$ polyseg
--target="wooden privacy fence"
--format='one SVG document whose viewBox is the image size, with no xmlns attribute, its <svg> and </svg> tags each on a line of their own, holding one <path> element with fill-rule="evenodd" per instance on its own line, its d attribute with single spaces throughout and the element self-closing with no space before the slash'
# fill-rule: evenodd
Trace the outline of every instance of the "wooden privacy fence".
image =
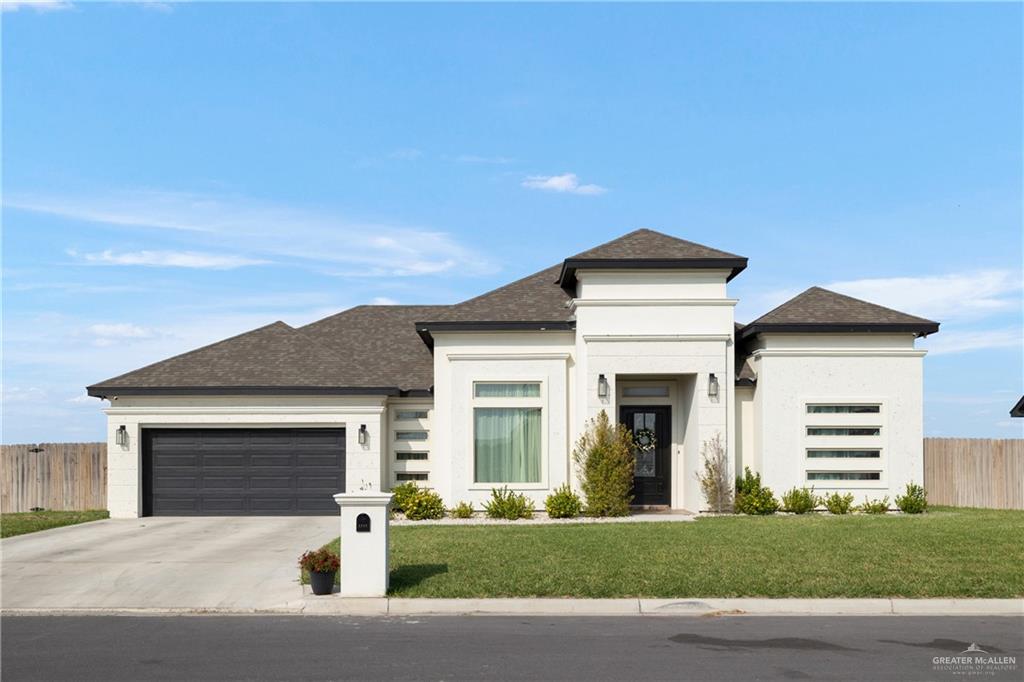
<svg viewBox="0 0 1024 682">
<path fill-rule="evenodd" d="M 930 504 L 1001 509 L 1024 509 L 1024 439 L 1003 439 L 924 438 L 924 483 Z"/>
<path fill-rule="evenodd" d="M 41 443 L 41 444 L 0 445 L 0 464 L 3 468 L 0 483 L 0 513 L 29 511 L 34 507 L 55 510 L 107 509 L 107 449 L 105 443 Z"/>
</svg>

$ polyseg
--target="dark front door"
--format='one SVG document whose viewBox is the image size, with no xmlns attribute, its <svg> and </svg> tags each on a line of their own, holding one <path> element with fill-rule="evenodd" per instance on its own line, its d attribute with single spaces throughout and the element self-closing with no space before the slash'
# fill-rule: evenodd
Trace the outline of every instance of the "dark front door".
<svg viewBox="0 0 1024 682">
<path fill-rule="evenodd" d="M 620 421 L 633 432 L 635 441 L 640 445 L 636 450 L 636 464 L 634 474 L 633 505 L 669 505 L 671 501 L 671 406 L 629 406 L 620 406 Z M 650 441 L 653 434 L 653 445 Z M 647 447 L 641 447 L 646 442 Z"/>
<path fill-rule="evenodd" d="M 206 429 L 143 429 L 143 510 L 145 515 L 328 515 L 339 513 L 332 495 L 345 490 L 345 429 L 210 428 Z"/>
</svg>

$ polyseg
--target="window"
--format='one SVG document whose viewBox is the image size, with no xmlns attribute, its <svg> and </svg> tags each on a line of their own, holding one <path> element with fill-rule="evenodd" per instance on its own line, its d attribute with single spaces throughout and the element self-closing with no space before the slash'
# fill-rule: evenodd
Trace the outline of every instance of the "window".
<svg viewBox="0 0 1024 682">
<path fill-rule="evenodd" d="M 809 481 L 843 481 L 847 480 L 858 481 L 876 481 L 880 480 L 880 472 L 808 472 L 807 477 Z"/>
<path fill-rule="evenodd" d="M 634 386 L 623 388 L 623 397 L 669 397 L 669 390 L 668 386 Z"/>
<path fill-rule="evenodd" d="M 474 385 L 475 393 L 475 398 L 540 398 L 540 384 L 535 382 L 525 383 L 489 383 L 481 382 Z"/>
<path fill-rule="evenodd" d="M 880 427 L 819 427 L 807 426 L 807 436 L 880 436 Z"/>
<path fill-rule="evenodd" d="M 807 458 L 880 458 L 880 450 L 812 450 L 807 451 Z"/>
<path fill-rule="evenodd" d="M 425 441 L 428 437 L 428 431 L 397 431 L 395 435 L 396 441 Z"/>
<path fill-rule="evenodd" d="M 422 419 L 428 419 L 428 410 L 398 410 L 395 416 L 396 421 L 404 421 Z"/>
<path fill-rule="evenodd" d="M 400 461 L 421 460 L 428 460 L 428 452 L 424 451 L 409 451 L 407 452 L 396 452 L 395 454 L 396 460 Z"/>
<path fill-rule="evenodd" d="M 865 405 L 845 404 L 839 405 L 817 404 L 807 404 L 807 413 L 844 414 L 854 414 L 871 413 L 875 414 L 880 413 L 880 405 Z"/>
<path fill-rule="evenodd" d="M 474 408 L 474 459 L 475 483 L 536 483 L 541 481 L 541 408 Z"/>
<path fill-rule="evenodd" d="M 396 472 L 396 481 L 424 481 L 428 480 L 428 474 L 421 472 Z"/>
</svg>

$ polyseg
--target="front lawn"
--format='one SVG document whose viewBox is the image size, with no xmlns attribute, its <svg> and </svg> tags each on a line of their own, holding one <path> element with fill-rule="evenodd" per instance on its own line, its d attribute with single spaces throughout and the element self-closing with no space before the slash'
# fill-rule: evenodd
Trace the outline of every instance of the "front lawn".
<svg viewBox="0 0 1024 682">
<path fill-rule="evenodd" d="M 109 518 L 109 512 L 105 510 L 88 510 L 86 511 L 53 511 L 31 512 L 7 513 L 0 515 L 0 537 L 4 538 L 70 525 Z"/>
<path fill-rule="evenodd" d="M 391 594 L 397 597 L 479 598 L 486 597 L 894 597 L 1021 597 L 1024 589 L 1024 512 L 938 508 L 924 515 L 840 516 L 821 515 L 754 517 L 737 516 L 702 518 L 692 523 L 649 523 L 596 525 L 392 527 Z M 330 546 L 337 551 L 337 539 Z"/>
</svg>

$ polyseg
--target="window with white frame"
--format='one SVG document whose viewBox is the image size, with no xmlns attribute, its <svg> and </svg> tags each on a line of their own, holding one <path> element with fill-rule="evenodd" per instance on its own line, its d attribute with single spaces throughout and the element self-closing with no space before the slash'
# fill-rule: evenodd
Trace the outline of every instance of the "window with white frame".
<svg viewBox="0 0 1024 682">
<path fill-rule="evenodd" d="M 418 461 L 428 460 L 429 456 L 427 451 L 397 451 L 395 455 L 396 461 L 409 461 L 420 460 Z"/>
<path fill-rule="evenodd" d="M 428 411 L 424 409 L 422 410 L 417 409 L 415 410 L 397 410 L 395 414 L 395 421 L 407 421 L 427 419 L 428 417 Z"/>
<path fill-rule="evenodd" d="M 863 427 L 859 426 L 843 427 L 829 427 L 807 426 L 807 436 L 879 436 L 881 431 L 880 427 Z"/>
<path fill-rule="evenodd" d="M 807 481 L 880 481 L 880 472 L 876 471 L 811 471 L 807 472 Z"/>
<path fill-rule="evenodd" d="M 807 413 L 812 414 L 876 414 L 880 413 L 880 404 L 807 404 Z"/>
<path fill-rule="evenodd" d="M 807 458 L 814 458 L 833 459 L 831 458 L 844 459 L 855 458 L 878 459 L 881 455 L 880 449 L 816 449 L 812 448 L 807 450 Z"/>
<path fill-rule="evenodd" d="M 428 438 L 428 432 L 420 430 L 407 431 L 403 430 L 400 430 L 395 432 L 395 441 L 426 441 Z"/>
<path fill-rule="evenodd" d="M 428 473 L 422 472 L 396 472 L 395 476 L 397 482 L 418 481 L 428 481 Z"/>
<path fill-rule="evenodd" d="M 473 396 L 474 482 L 486 484 L 525 483 L 538 483 L 542 481 L 542 403 L 540 382 L 475 382 Z"/>
</svg>

